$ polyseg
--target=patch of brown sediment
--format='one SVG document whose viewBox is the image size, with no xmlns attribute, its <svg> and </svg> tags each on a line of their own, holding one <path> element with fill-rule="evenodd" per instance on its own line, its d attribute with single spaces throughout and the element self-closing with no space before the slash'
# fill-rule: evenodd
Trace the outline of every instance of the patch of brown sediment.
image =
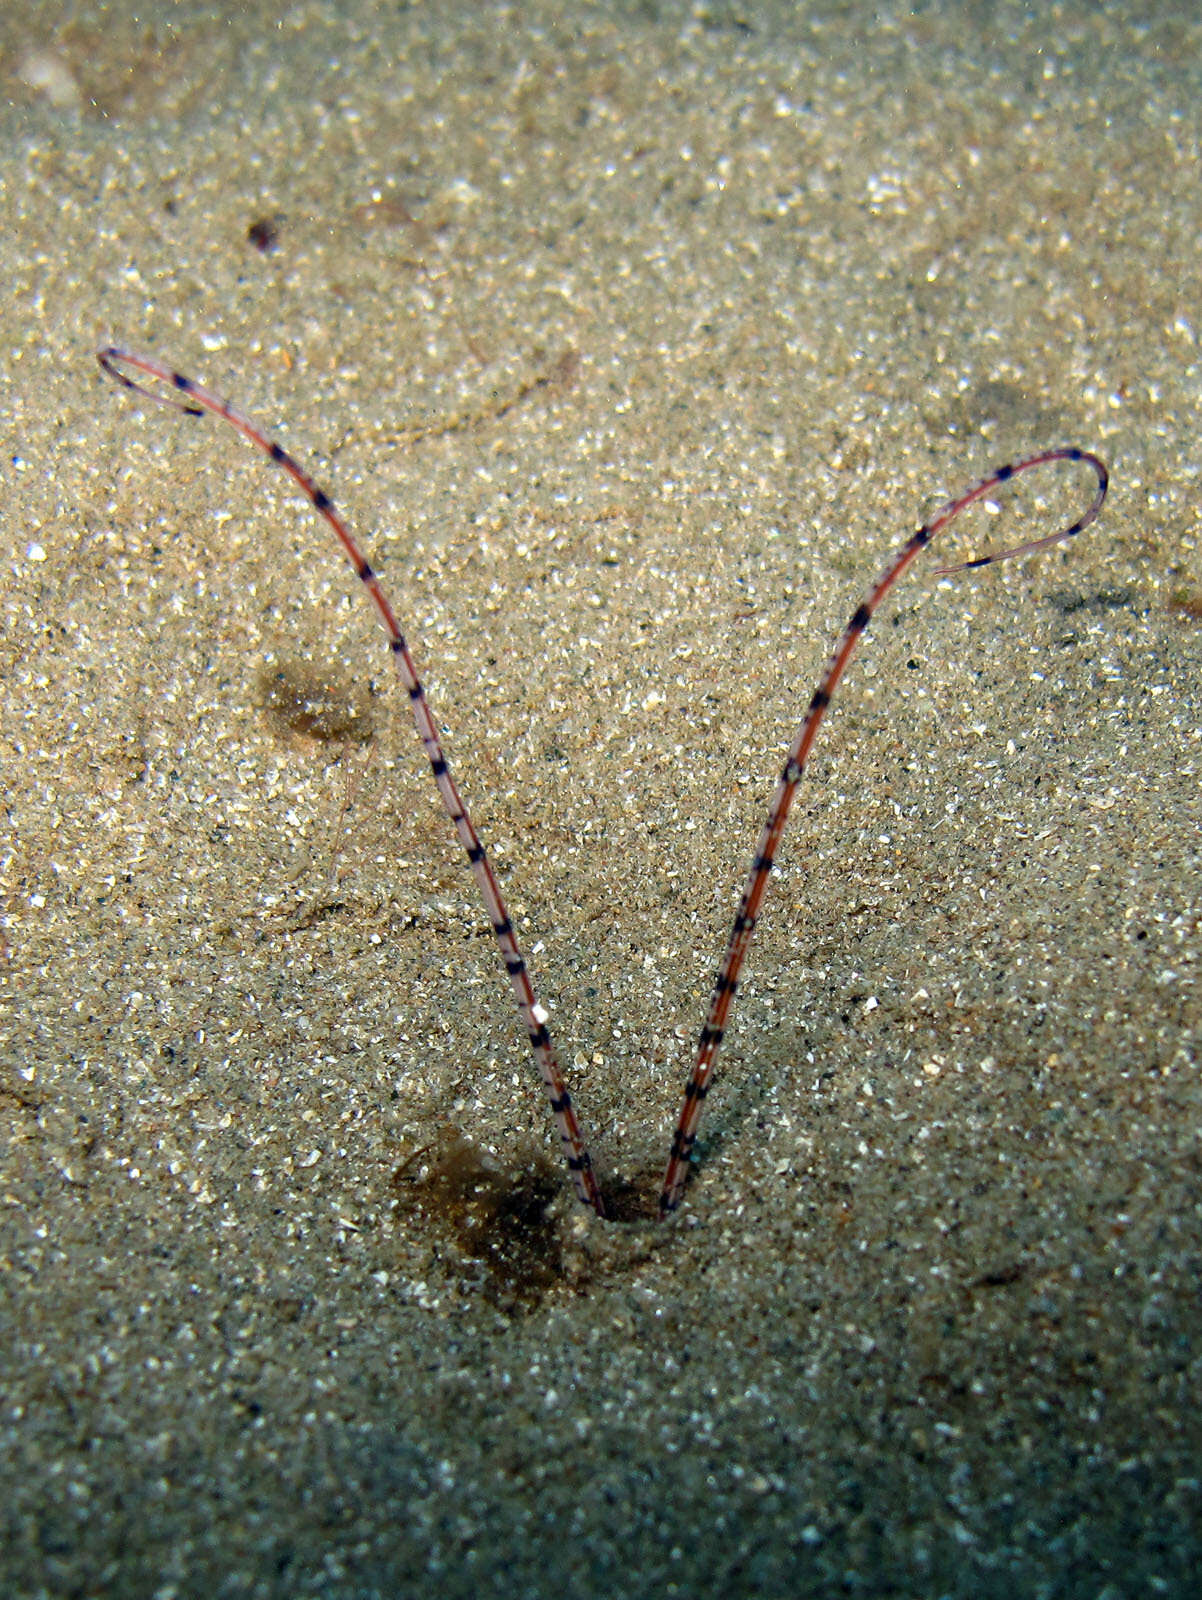
<svg viewBox="0 0 1202 1600">
<path fill-rule="evenodd" d="M 1174 589 L 1169 596 L 1168 609 L 1174 615 L 1198 622 L 1202 622 L 1202 589 L 1182 585 Z"/>
<path fill-rule="evenodd" d="M 489 1301 L 507 1311 L 533 1311 L 557 1288 L 578 1292 L 595 1279 L 645 1256 L 658 1228 L 633 1231 L 613 1224 L 649 1222 L 655 1219 L 658 1171 L 641 1174 L 639 1179 L 611 1179 L 602 1187 L 608 1218 L 599 1222 L 573 1203 L 561 1169 L 540 1152 L 529 1151 L 508 1162 L 479 1147 L 449 1125 L 405 1160 L 392 1177 L 401 1212 L 417 1225 L 426 1224 L 439 1241 L 482 1269 L 479 1287 Z"/>
<path fill-rule="evenodd" d="M 367 744 L 374 736 L 374 723 L 365 692 L 341 682 L 332 674 L 301 662 L 285 661 L 264 665 L 256 678 L 255 703 L 265 713 L 278 737 L 292 736 L 325 744 L 350 743 Z"/>
<path fill-rule="evenodd" d="M 459 1255 L 479 1264 L 483 1271 L 482 1289 L 488 1299 L 505 1309 L 532 1309 L 566 1276 L 560 1230 L 548 1212 L 563 1188 L 561 1177 L 542 1156 L 530 1155 L 519 1165 L 507 1167 L 452 1128 L 446 1128 L 397 1168 L 392 1182 L 403 1212 L 425 1223 Z"/>
</svg>

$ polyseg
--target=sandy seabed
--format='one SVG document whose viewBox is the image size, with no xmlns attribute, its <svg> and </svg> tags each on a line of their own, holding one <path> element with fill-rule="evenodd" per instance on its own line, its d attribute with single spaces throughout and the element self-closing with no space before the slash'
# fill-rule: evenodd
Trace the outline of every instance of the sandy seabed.
<svg viewBox="0 0 1202 1600">
<path fill-rule="evenodd" d="M 7 1597 L 477 1596 L 1194 1596 L 1202 1551 L 1202 1091 L 1199 1080 L 1202 560 L 1198 542 L 1202 25 L 1175 6 L 482 4 L 6 5 L 0 197 L 4 283 L 0 727 L 7 824 L 0 846 L 0 1586 Z M 1114 474 L 1103 517 L 1078 541 L 975 576 L 911 575 L 876 616 L 807 773 L 728 1038 L 687 1200 L 671 1223 L 595 1221 L 574 1204 L 499 964 L 368 609 L 310 506 L 224 428 L 136 400 L 101 379 L 92 352 L 109 341 L 156 353 L 244 405 L 320 478 L 362 538 L 403 618 L 456 770 L 507 889 L 607 1192 L 629 1210 L 653 1199 L 707 992 L 784 749 L 837 631 L 890 550 L 941 501 L 1001 461 L 1065 442 L 1099 450 Z M 1088 475 L 1062 465 L 948 532 L 953 557 L 1044 533 L 1088 503 Z"/>
</svg>

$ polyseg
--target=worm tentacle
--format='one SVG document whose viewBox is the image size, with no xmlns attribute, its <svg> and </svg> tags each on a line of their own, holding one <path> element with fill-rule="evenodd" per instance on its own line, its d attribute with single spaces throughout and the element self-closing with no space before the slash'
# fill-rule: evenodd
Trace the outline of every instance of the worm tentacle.
<svg viewBox="0 0 1202 1600">
<path fill-rule="evenodd" d="M 1099 514 L 1108 486 L 1108 468 L 1094 453 L 1073 447 L 1047 450 L 999 468 L 960 496 L 948 502 L 901 546 L 863 597 L 840 636 L 789 749 L 765 823 L 762 829 L 724 956 L 717 973 L 692 1072 L 688 1078 L 664 1176 L 659 1203 L 661 1217 L 677 1207 L 687 1179 L 690 1159 L 726 1024 L 793 799 L 819 727 L 848 664 L 877 607 L 915 559 L 959 513 L 995 489 L 1035 466 L 1061 461 L 1086 463 L 1097 475 L 1097 490 L 1088 508 L 1075 522 L 1049 537 L 938 571 L 946 573 L 982 566 L 1070 538 L 1088 526 Z"/>
<path fill-rule="evenodd" d="M 96 353 L 102 369 L 120 384 L 142 396 L 196 417 L 210 412 L 233 427 L 288 474 L 333 531 L 385 628 L 396 667 L 445 809 L 467 854 L 559 1131 L 577 1196 L 599 1216 L 605 1215 L 601 1193 L 547 1027 L 547 1013 L 538 1002 L 496 875 L 451 774 L 411 653 L 377 577 L 328 496 L 292 457 L 231 403 L 158 360 L 111 346 Z M 1108 490 L 1108 470 L 1098 455 L 1076 447 L 1046 450 L 999 468 L 943 507 L 898 549 L 857 606 L 837 642 L 788 751 L 755 851 L 723 959 L 718 969 L 672 1142 L 659 1200 L 661 1217 L 677 1208 L 686 1183 L 704 1105 L 744 965 L 794 797 L 820 725 L 851 658 L 880 603 L 926 546 L 967 507 L 1036 466 L 1060 462 L 1085 464 L 1096 474 L 1096 492 L 1082 516 L 1056 533 L 937 570 L 940 576 L 990 565 L 1073 538 L 1097 518 Z"/>
<path fill-rule="evenodd" d="M 123 386 L 194 416 L 209 412 L 228 423 L 292 477 L 318 513 L 332 529 L 384 626 L 396 669 L 407 694 L 410 709 L 444 807 L 466 853 L 546 1091 L 578 1198 L 600 1216 L 605 1215 L 603 1202 L 579 1122 L 547 1026 L 547 1014 L 538 1001 L 494 869 L 453 778 L 417 670 L 396 617 L 378 579 L 327 494 L 284 449 L 228 401 L 156 359 L 110 346 L 98 352 L 100 367 Z M 127 367 L 169 390 L 162 395 L 128 375 Z"/>
</svg>

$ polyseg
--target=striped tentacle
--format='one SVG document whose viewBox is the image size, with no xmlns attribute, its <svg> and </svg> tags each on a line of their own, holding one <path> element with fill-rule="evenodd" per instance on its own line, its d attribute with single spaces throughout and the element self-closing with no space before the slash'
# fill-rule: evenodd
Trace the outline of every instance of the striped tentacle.
<svg viewBox="0 0 1202 1600">
<path fill-rule="evenodd" d="M 466 853 L 548 1097 L 578 1198 L 599 1215 L 604 1215 L 603 1202 L 575 1109 L 563 1078 L 547 1024 L 547 1014 L 538 1001 L 495 872 L 450 771 L 416 666 L 393 610 L 375 574 L 327 494 L 282 447 L 228 401 L 156 359 L 109 346 L 97 353 L 101 368 L 120 384 L 150 399 L 196 416 L 208 412 L 228 423 L 291 477 L 334 533 L 371 600 L 388 637 L 391 653 L 444 807 Z M 127 368 L 163 386 L 170 393 L 162 394 L 133 379 Z"/>
<path fill-rule="evenodd" d="M 943 574 L 984 566 L 1074 537 L 1098 516 L 1108 487 L 1108 469 L 1096 455 L 1072 446 L 1044 451 L 998 469 L 962 495 L 946 503 L 929 522 L 920 527 L 898 551 L 858 604 L 838 641 L 791 744 L 757 846 L 726 949 L 716 977 L 694 1065 L 687 1082 L 658 1202 L 662 1216 L 677 1208 L 686 1183 L 704 1105 L 731 1008 L 793 799 L 820 725 L 847 666 L 878 605 L 933 538 L 963 510 L 1022 473 L 1040 465 L 1061 461 L 1086 463 L 1098 476 L 1094 500 L 1076 521 L 1052 535 L 938 570 Z"/>
</svg>

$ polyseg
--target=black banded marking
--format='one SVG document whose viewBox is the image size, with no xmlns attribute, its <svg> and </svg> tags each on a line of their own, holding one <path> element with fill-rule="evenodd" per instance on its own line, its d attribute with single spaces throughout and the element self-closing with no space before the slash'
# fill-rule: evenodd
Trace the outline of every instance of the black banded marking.
<svg viewBox="0 0 1202 1600">
<path fill-rule="evenodd" d="M 367 589 L 383 626 L 445 809 L 460 836 L 532 1046 L 579 1198 L 601 1216 L 605 1211 L 582 1134 L 552 1046 L 543 1008 L 538 1004 L 497 880 L 451 775 L 416 668 L 394 614 L 376 575 L 326 493 L 278 443 L 229 403 L 158 360 L 108 346 L 96 353 L 102 370 L 126 389 L 192 416 L 212 413 L 230 424 L 288 474 L 330 526 L 359 579 Z M 795 794 L 820 725 L 849 662 L 878 605 L 920 552 L 965 508 L 1032 467 L 1062 461 L 1088 464 L 1098 480 L 1094 498 L 1082 516 L 1055 534 L 937 570 L 940 575 L 987 565 L 1073 538 L 1097 519 L 1110 482 L 1105 464 L 1092 451 L 1063 446 L 1003 466 L 947 504 L 898 549 L 851 616 L 834 649 L 787 753 L 772 805 L 762 829 L 698 1041 L 698 1057 L 684 1091 L 682 1108 L 672 1138 L 660 1199 L 661 1216 L 676 1208 L 687 1179 L 703 1103 L 708 1093 L 727 1020 Z M 189 397 L 182 402 L 149 387 L 151 382 Z M 131 369 L 149 382 L 136 381 L 126 369 Z"/>
</svg>

